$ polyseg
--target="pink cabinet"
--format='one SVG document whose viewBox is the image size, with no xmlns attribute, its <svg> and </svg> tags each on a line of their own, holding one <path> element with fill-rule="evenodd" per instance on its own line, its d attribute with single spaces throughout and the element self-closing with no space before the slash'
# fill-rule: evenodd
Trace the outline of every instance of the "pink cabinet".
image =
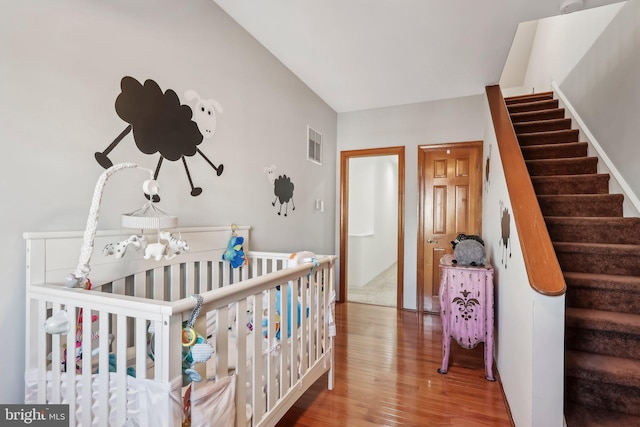
<svg viewBox="0 0 640 427">
<path fill-rule="evenodd" d="M 484 342 L 485 376 L 487 380 L 495 381 L 492 370 L 493 360 L 493 331 L 494 323 L 493 280 L 493 268 L 488 264 L 479 267 L 463 266 L 457 266 L 452 263 L 453 255 L 445 255 L 440 259 L 441 281 L 439 295 L 443 333 L 443 356 L 441 368 L 437 369 L 439 373 L 446 374 L 448 370 L 451 337 L 462 347 L 468 349 L 474 348 L 479 342 Z"/>
</svg>

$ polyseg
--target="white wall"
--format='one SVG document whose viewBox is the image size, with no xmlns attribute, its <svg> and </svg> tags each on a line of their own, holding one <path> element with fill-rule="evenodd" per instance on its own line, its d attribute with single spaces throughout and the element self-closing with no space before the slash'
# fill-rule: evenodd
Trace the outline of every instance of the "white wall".
<svg viewBox="0 0 640 427">
<path fill-rule="evenodd" d="M 560 427 L 563 421 L 564 309 L 564 296 L 549 297 L 538 294 L 531 288 L 525 267 L 504 174 L 503 166 L 487 104 L 485 116 L 486 132 L 484 139 L 484 166 L 489 161 L 489 176 L 484 183 L 483 208 L 483 236 L 486 246 L 487 256 L 494 269 L 495 297 L 495 356 L 496 364 L 515 424 L 519 427 L 539 426 Z M 508 215 L 509 238 L 504 245 L 502 222 L 505 211 Z"/>
<path fill-rule="evenodd" d="M 538 21 L 535 40 L 531 48 L 531 52 L 523 86 L 531 92 L 541 92 L 551 90 L 551 80 L 562 83 L 581 59 L 592 47 L 596 41 L 625 4 L 622 2 L 565 15 L 561 15 L 543 19 Z"/>
<path fill-rule="evenodd" d="M 94 159 L 94 152 L 103 150 L 127 125 L 116 114 L 114 105 L 122 76 L 155 80 L 163 90 L 174 89 L 184 104 L 183 91 L 193 88 L 205 97 L 218 99 L 223 108 L 214 137 L 198 147 L 216 164 L 224 163 L 224 172 L 219 178 L 200 156 L 187 158 L 193 179 L 205 191 L 198 197 L 189 196 L 189 185 L 181 162 L 164 161 L 159 178 L 163 209 L 180 216 L 181 226 L 241 224 L 252 225 L 252 249 L 293 252 L 304 248 L 319 253 L 335 253 L 336 113 L 210 0 L 194 0 L 178 3 L 168 0 L 151 0 L 92 2 L 77 0 L 33 0 L 26 2 L 4 2 L 0 8 L 0 136 L 5 151 L 0 160 L 2 164 L 0 222 L 6 226 L 0 256 L 3 260 L 2 299 L 0 303 L 0 338 L 12 350 L 0 354 L 0 403 L 18 403 L 23 400 L 25 275 L 23 231 L 84 229 L 95 181 L 103 170 Z M 144 204 L 140 185 L 145 176 L 141 171 L 123 171 L 109 180 L 103 200 L 99 229 L 119 228 L 119 213 L 132 211 Z M 296 209 L 285 218 L 271 205 L 275 194 L 262 169 L 274 163 L 278 173 L 290 176 L 295 185 L 294 200 Z M 129 134 L 110 156 L 114 162 L 131 161 L 154 170 L 159 156 L 141 154 Z M 306 134 L 307 124 L 323 134 L 324 148 L 323 167 L 306 161 Z M 313 209 L 316 198 L 325 201 L 325 213 Z"/>
<path fill-rule="evenodd" d="M 638 139 L 640 135 L 640 122 L 637 117 L 640 106 L 640 29 L 640 0 L 632 0 L 626 3 L 581 59 L 562 81 L 558 81 L 560 88 L 576 110 L 630 189 L 636 198 L 640 197 L 640 177 Z"/>
<path fill-rule="evenodd" d="M 338 151 L 369 148 L 406 146 L 405 159 L 404 281 L 403 309 L 416 309 L 417 242 L 418 182 L 417 166 L 418 148 L 421 145 L 479 140 L 483 139 L 484 128 L 483 113 L 485 94 L 474 96 L 344 113 L 338 114 Z M 339 238 L 336 230 L 336 245 L 339 245 Z M 338 221 L 339 211 L 335 213 Z"/>
</svg>

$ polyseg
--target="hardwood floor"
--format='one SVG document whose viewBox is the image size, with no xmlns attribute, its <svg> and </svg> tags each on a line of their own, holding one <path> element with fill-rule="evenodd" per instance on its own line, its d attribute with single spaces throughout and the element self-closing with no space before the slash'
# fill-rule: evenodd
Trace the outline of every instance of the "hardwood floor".
<svg viewBox="0 0 640 427">
<path fill-rule="evenodd" d="M 463 426 L 512 426 L 499 381 L 491 382 L 484 379 L 483 343 L 471 350 L 465 350 L 453 342 L 448 374 L 442 375 L 436 371 L 441 362 L 441 317 L 430 315 L 420 316 L 416 313 L 398 311 L 394 308 L 352 303 L 336 304 L 337 336 L 335 340 L 335 382 L 333 391 L 327 390 L 327 375 L 323 376 L 299 400 L 279 422 L 279 427 L 300 426 Z"/>
</svg>

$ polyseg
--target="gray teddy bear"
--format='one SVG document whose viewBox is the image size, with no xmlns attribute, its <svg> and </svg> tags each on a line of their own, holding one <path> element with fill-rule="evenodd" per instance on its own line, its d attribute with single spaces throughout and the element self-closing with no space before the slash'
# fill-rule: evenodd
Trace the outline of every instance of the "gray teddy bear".
<svg viewBox="0 0 640 427">
<path fill-rule="evenodd" d="M 451 242 L 454 253 L 454 258 L 452 262 L 455 264 L 465 266 L 483 266 L 486 262 L 486 257 L 484 243 L 480 237 L 476 235 L 471 235 L 459 234 L 454 241 Z"/>
</svg>

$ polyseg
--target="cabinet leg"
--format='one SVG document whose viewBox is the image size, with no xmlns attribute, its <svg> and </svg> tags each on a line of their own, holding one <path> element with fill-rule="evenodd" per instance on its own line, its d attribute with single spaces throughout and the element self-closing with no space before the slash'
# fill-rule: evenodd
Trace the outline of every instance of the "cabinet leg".
<svg viewBox="0 0 640 427">
<path fill-rule="evenodd" d="M 441 374 L 446 374 L 448 371 L 448 367 L 450 351 L 450 337 L 446 338 L 443 338 L 443 355 L 441 367 L 437 371 Z"/>
</svg>

